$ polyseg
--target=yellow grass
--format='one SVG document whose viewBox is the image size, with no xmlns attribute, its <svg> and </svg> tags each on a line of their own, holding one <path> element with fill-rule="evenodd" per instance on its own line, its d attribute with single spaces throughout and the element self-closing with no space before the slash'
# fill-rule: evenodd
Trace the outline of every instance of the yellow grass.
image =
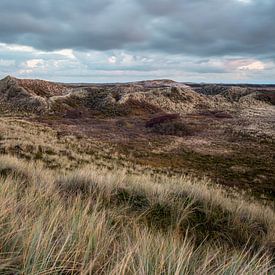
<svg viewBox="0 0 275 275">
<path fill-rule="evenodd" d="M 221 190 L 210 186 L 206 180 L 198 180 L 186 177 L 145 176 L 135 176 L 127 174 L 125 170 L 110 171 L 89 165 L 81 169 L 70 172 L 47 170 L 41 163 L 28 162 L 9 156 L 0 156 L 0 274 L 271 274 L 275 272 L 273 267 L 275 238 L 275 215 L 272 209 L 245 200 L 231 197 Z"/>
</svg>

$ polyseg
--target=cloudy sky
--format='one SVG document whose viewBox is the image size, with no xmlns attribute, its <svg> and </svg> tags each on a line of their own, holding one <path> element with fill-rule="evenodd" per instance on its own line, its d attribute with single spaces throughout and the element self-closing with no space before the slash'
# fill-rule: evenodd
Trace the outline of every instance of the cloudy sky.
<svg viewBox="0 0 275 275">
<path fill-rule="evenodd" d="M 230 82 L 275 83 L 275 0 L 82 0 L 0 0 L 0 78 L 8 74 L 23 78 L 38 78 L 69 82 L 120 82 L 147 79 L 169 78 L 179 81 L 208 82 Z"/>
</svg>

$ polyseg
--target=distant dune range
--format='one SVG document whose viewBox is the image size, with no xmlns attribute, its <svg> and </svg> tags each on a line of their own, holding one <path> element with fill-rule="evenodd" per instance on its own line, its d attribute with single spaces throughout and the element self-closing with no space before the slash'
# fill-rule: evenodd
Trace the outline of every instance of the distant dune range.
<svg viewBox="0 0 275 275">
<path fill-rule="evenodd" d="M 206 176 L 223 185 L 252 191 L 255 195 L 270 198 L 275 196 L 275 166 L 274 162 L 275 142 L 275 85 L 238 85 L 179 83 L 169 80 L 157 80 L 118 84 L 66 84 L 37 80 L 18 79 L 8 76 L 0 81 L 0 110 L 2 127 L 8 128 L 7 120 L 15 123 L 30 122 L 38 127 L 48 127 L 55 133 L 57 140 L 61 137 L 71 137 L 83 140 L 83 148 L 97 144 L 99 148 L 93 150 L 101 150 L 102 146 L 107 150 L 103 166 L 107 159 L 111 162 L 117 161 L 117 165 L 130 167 L 131 163 L 135 165 L 169 174 L 178 173 L 191 173 L 197 176 Z M 0 152 L 18 155 L 25 158 L 32 158 L 33 154 L 41 153 L 39 158 L 51 165 L 59 166 L 58 159 L 50 161 L 51 157 L 57 154 L 52 147 L 49 153 L 43 143 L 26 147 L 27 141 L 19 138 L 14 142 L 7 144 L 7 136 L 11 141 L 15 138 L 12 134 L 14 130 L 7 131 L 0 139 Z M 68 160 L 68 165 L 81 166 L 83 162 L 75 157 Z"/>
<path fill-rule="evenodd" d="M 11 110 L 15 112 L 52 113 L 58 113 L 75 110 L 87 112 L 99 111 L 100 112 L 110 108 L 119 109 L 130 107 L 129 114 L 134 113 L 136 108 L 145 113 L 168 112 L 175 112 L 184 113 L 203 108 L 218 108 L 220 105 L 233 107 L 237 105 L 248 107 L 258 107 L 265 103 L 275 105 L 275 87 L 271 85 L 234 86 L 213 84 L 191 84 L 187 85 L 168 80 L 161 80 L 145 81 L 122 84 L 62 84 L 39 80 L 17 79 L 9 76 L 1 80 L 0 85 L 0 97 L 2 110 Z"/>
</svg>

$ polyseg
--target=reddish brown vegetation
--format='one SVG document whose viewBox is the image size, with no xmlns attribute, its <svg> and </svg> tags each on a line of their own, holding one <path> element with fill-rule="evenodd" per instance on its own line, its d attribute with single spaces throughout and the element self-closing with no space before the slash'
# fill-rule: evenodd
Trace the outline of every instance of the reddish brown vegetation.
<svg viewBox="0 0 275 275">
<path fill-rule="evenodd" d="M 151 119 L 146 123 L 146 128 L 151 128 L 154 133 L 162 135 L 167 135 L 183 137 L 182 136 L 190 135 L 192 131 L 191 130 L 180 118 L 180 114 L 163 114 L 165 115 L 158 116 Z"/>
<path fill-rule="evenodd" d="M 156 124 L 152 127 L 152 131 L 157 134 L 164 135 L 168 135 L 172 136 L 183 137 L 191 135 L 193 131 L 182 121 L 178 120 L 174 120 L 176 121 L 168 121 L 160 124 Z"/>
<path fill-rule="evenodd" d="M 258 94 L 258 99 L 264 101 L 271 103 L 273 105 L 275 105 L 275 92 L 272 92 L 268 93 L 263 93 L 259 95 Z"/>
<path fill-rule="evenodd" d="M 153 118 L 146 122 L 146 127 L 149 128 L 150 128 L 156 125 L 167 122 L 179 119 L 180 118 L 179 114 L 163 114 L 165 115 L 158 116 Z"/>
<path fill-rule="evenodd" d="M 74 119 L 78 119 L 82 117 L 83 113 L 81 110 L 73 109 L 71 110 L 67 110 L 65 115 L 64 116 L 64 117 Z"/>
<path fill-rule="evenodd" d="M 210 117 L 217 118 L 233 118 L 232 115 L 226 112 L 219 110 L 207 110 L 199 112 L 199 115 Z"/>
</svg>

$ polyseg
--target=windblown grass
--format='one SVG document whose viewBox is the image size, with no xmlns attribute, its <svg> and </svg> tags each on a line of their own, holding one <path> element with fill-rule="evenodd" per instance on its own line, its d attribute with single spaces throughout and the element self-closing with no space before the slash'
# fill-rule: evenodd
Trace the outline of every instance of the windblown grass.
<svg viewBox="0 0 275 275">
<path fill-rule="evenodd" d="M 160 177 L 128 175 L 125 171 L 109 171 L 88 166 L 80 170 L 65 173 L 48 170 L 38 163 L 30 163 L 8 156 L 1 156 L 0 161 L 0 274 L 7 274 L 271 274 L 275 272 L 273 267 L 275 239 L 275 215 L 271 209 L 240 199 L 233 199 L 220 190 L 209 186 L 207 182 L 185 177 Z"/>
</svg>

